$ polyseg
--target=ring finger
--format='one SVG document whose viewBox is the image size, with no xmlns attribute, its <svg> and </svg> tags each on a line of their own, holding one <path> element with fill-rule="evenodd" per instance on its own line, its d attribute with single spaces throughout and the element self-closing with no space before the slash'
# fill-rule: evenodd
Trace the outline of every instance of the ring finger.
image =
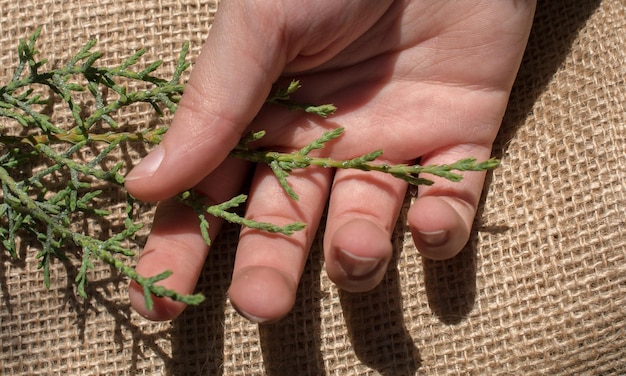
<svg viewBox="0 0 626 376">
<path fill-rule="evenodd" d="M 295 222 L 304 222 L 307 227 L 288 236 L 245 227 L 241 231 L 229 294 L 232 305 L 244 316 L 255 322 L 266 322 L 279 319 L 290 311 L 294 303 L 296 291 L 307 257 L 326 203 L 333 170 L 316 167 L 293 171 L 288 179 L 290 185 L 299 196 L 298 202 L 291 198 L 279 183 L 271 169 L 264 165 L 258 165 L 250 191 L 246 217 L 254 221 L 271 223 L 282 226 Z"/>
</svg>

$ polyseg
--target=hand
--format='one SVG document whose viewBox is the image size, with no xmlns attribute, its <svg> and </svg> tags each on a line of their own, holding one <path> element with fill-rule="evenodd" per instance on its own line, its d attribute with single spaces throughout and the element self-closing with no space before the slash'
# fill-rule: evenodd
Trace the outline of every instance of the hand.
<svg viewBox="0 0 626 376">
<path fill-rule="evenodd" d="M 422 164 L 449 163 L 465 157 L 488 159 L 531 28 L 535 0 L 390 1 L 330 1 L 253 1 L 221 3 L 213 28 L 195 66 L 172 124 L 162 143 L 127 176 L 127 189 L 140 200 L 160 201 L 149 238 L 137 266 L 138 273 L 148 276 L 170 269 L 175 274 L 161 283 L 184 293 L 192 293 L 209 249 L 200 236 L 196 214 L 169 197 L 192 187 L 214 204 L 235 196 L 253 167 L 244 162 L 226 157 L 242 136 L 250 130 L 267 130 L 267 135 L 254 146 L 284 151 L 298 150 L 330 128 L 345 127 L 345 134 L 319 153 L 337 159 L 348 159 L 381 148 L 386 164 L 410 163 L 419 158 Z M 246 217 L 281 225 L 301 220 L 309 226 L 291 237 L 277 236 L 245 228 L 241 232 L 229 295 L 232 304 L 245 316 L 257 322 L 273 321 L 288 313 L 294 303 L 296 288 L 325 205 L 329 201 L 324 246 L 327 274 L 341 288 L 351 291 L 371 290 L 381 281 L 392 254 L 391 235 L 408 185 L 383 173 L 313 168 L 294 172 L 288 180 L 300 197 L 296 202 L 286 195 L 267 166 L 258 166 L 254 171 Z M 468 173 L 460 184 L 437 179 L 433 187 L 421 187 L 407 217 L 416 246 L 425 257 L 442 259 L 454 256 L 467 242 L 484 180 L 484 173 Z M 296 100 L 313 103 L 334 103 L 340 111 L 325 121 L 263 104 L 275 82 L 288 82 L 293 76 L 303 83 Z M 139 313 L 153 320 L 174 319 L 184 308 L 184 304 L 157 298 L 152 312 L 145 309 L 141 287 L 131 284 L 131 303 Z M 211 220 L 210 235 L 213 239 L 219 229 L 219 220 Z"/>
</svg>

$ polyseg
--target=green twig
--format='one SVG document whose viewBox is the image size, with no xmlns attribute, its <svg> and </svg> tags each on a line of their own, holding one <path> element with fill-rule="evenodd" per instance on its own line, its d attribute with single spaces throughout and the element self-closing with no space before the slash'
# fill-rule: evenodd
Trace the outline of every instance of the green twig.
<svg viewBox="0 0 626 376">
<path fill-rule="evenodd" d="M 101 208 L 102 183 L 123 191 L 124 177 L 121 172 L 126 167 L 122 161 L 106 168 L 105 160 L 125 142 L 142 142 L 152 145 L 159 143 L 167 128 L 146 129 L 134 132 L 120 131 L 116 116 L 121 109 L 136 103 L 148 103 L 159 116 L 166 110 L 174 113 L 183 91 L 182 76 L 188 68 L 187 56 L 189 44 L 183 46 L 171 79 L 158 78 L 155 73 L 162 64 L 158 61 L 149 64 L 143 69 L 135 69 L 146 50 L 139 50 L 115 67 L 98 66 L 102 53 L 93 50 L 96 40 L 88 41 L 66 64 L 58 68 L 46 70 L 46 59 L 38 60 L 35 45 L 42 29 L 38 29 L 27 39 L 21 41 L 18 47 L 19 60 L 9 83 L 0 88 L 0 117 L 16 123 L 22 130 L 19 135 L 8 134 L 4 126 L 0 127 L 0 179 L 2 190 L 0 198 L 0 242 L 13 258 L 18 258 L 17 243 L 20 234 L 28 234 L 39 243 L 38 258 L 46 286 L 50 286 L 50 263 L 55 259 L 66 260 L 66 251 L 71 244 L 78 249 L 80 264 L 75 281 L 79 296 L 86 296 L 89 270 L 94 269 L 96 261 L 104 262 L 143 287 L 147 308 L 153 307 L 153 296 L 166 297 L 189 304 L 198 304 L 205 298 L 200 294 L 186 295 L 163 287 L 157 284 L 170 276 L 171 270 L 152 276 L 140 276 L 126 261 L 135 254 L 129 245 L 141 227 L 133 218 L 135 200 L 128 194 L 123 230 L 109 237 L 90 234 L 87 229 L 72 224 L 91 217 L 105 217 L 111 213 Z M 344 130 L 339 128 L 325 132 L 317 139 L 294 153 L 254 150 L 248 146 L 266 135 L 263 131 L 245 135 L 230 155 L 237 158 L 270 166 L 281 185 L 293 199 L 299 198 L 288 182 L 293 170 L 317 166 L 329 168 L 383 172 L 412 184 L 432 184 L 433 180 L 423 177 L 428 174 L 459 182 L 463 171 L 482 171 L 495 168 L 499 161 L 492 159 L 482 162 L 469 158 L 445 165 L 429 166 L 379 163 L 382 151 L 378 150 L 347 160 L 317 157 L 313 153 L 342 135 Z M 222 203 L 208 205 L 202 197 L 191 190 L 178 196 L 179 201 L 196 210 L 203 239 L 210 245 L 208 215 L 243 226 L 288 236 L 305 228 L 305 224 L 297 222 L 283 226 L 251 220 L 236 213 L 236 209 L 246 202 L 247 196 L 239 195 Z M 267 103 L 323 117 L 331 116 L 337 109 L 331 104 L 317 105 L 303 104 L 293 100 L 293 95 L 300 87 L 299 81 L 294 81 L 287 87 L 278 89 L 267 98 Z M 42 113 L 41 108 L 59 100 L 65 105 L 70 114 L 71 126 L 58 127 L 49 115 Z M 80 157 L 86 149 L 99 151 L 89 162 Z M 38 159 L 46 163 L 39 171 L 29 170 Z M 58 181 L 61 175 L 67 179 L 57 187 L 50 186 L 50 181 Z M 36 87 L 49 88 L 49 98 L 39 93 Z M 143 89 L 133 89 L 132 83 L 139 83 Z M 91 105 L 86 104 L 84 96 L 91 96 Z"/>
</svg>

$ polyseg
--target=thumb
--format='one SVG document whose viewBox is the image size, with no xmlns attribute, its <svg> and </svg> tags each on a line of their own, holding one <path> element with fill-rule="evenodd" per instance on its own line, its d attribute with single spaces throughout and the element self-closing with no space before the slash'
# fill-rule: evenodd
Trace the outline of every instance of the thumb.
<svg viewBox="0 0 626 376">
<path fill-rule="evenodd" d="M 159 145 L 126 176 L 126 187 L 131 194 L 143 201 L 159 201 L 173 196 L 197 184 L 220 164 L 239 141 L 246 128 L 264 103 L 273 83 L 283 70 L 286 60 L 279 29 L 268 13 L 264 20 L 261 12 L 247 12 L 241 2 L 224 2 L 217 14 L 209 36 L 195 64 L 170 128 Z"/>
</svg>

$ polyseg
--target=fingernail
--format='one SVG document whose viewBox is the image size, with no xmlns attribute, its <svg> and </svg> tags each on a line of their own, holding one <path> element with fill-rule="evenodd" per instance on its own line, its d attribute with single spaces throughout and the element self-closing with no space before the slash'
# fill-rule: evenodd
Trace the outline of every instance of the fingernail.
<svg viewBox="0 0 626 376">
<path fill-rule="evenodd" d="M 428 245 L 435 247 L 444 244 L 447 240 L 448 235 L 447 231 L 443 230 L 428 232 L 420 231 L 419 234 L 422 241 Z"/>
<path fill-rule="evenodd" d="M 254 323 L 261 324 L 265 324 L 274 322 L 275 320 L 250 314 L 250 313 L 242 309 L 237 305 L 230 299 L 229 300 L 232 308 L 241 316 L 250 321 Z"/>
<path fill-rule="evenodd" d="M 346 273 L 348 277 L 355 278 L 360 278 L 372 273 L 381 264 L 381 260 L 378 258 L 361 257 L 353 254 L 342 249 L 337 252 L 338 261 L 340 268 Z"/>
<path fill-rule="evenodd" d="M 273 320 L 252 315 L 247 312 L 240 309 L 234 305 L 231 304 L 231 305 L 239 315 L 254 323 L 261 324 L 268 324 L 272 323 L 277 320 Z"/>
<path fill-rule="evenodd" d="M 163 146 L 159 145 L 154 148 L 152 152 L 147 155 L 126 177 L 125 180 L 128 181 L 136 180 L 151 176 L 157 170 L 163 159 L 164 155 L 164 151 Z"/>
</svg>

